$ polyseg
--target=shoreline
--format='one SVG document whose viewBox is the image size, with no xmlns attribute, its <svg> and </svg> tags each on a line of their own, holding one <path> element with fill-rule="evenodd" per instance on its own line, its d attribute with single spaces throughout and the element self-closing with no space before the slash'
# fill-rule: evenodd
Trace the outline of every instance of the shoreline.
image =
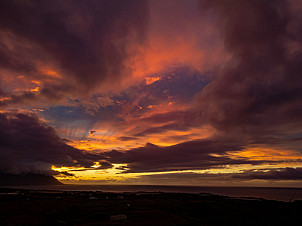
<svg viewBox="0 0 302 226">
<path fill-rule="evenodd" d="M 112 192 L 116 193 L 133 192 L 131 193 L 140 192 L 151 192 L 174 193 L 186 193 L 190 194 L 209 193 L 216 195 L 226 196 L 236 198 L 244 197 L 255 198 L 261 198 L 270 200 L 283 201 L 287 202 L 289 201 L 302 200 L 302 188 L 274 187 L 230 187 L 232 186 L 224 187 L 196 186 L 181 186 L 159 185 L 71 185 L 65 184 L 63 185 L 48 185 L 40 186 L 42 185 L 30 186 L 0 186 L 0 189 L 10 188 L 15 189 L 40 190 L 47 190 L 70 191 L 93 191 Z"/>
</svg>

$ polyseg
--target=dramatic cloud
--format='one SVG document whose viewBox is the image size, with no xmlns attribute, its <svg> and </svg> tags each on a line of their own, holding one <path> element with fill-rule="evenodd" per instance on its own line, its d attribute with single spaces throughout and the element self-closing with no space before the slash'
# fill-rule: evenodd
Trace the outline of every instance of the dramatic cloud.
<svg viewBox="0 0 302 226">
<path fill-rule="evenodd" d="M 98 156 L 76 149 L 66 144 L 66 141 L 58 136 L 53 128 L 44 124 L 35 116 L 22 113 L 0 113 L 0 172 L 5 173 L 51 173 L 51 165 L 64 166 L 90 167 L 99 159 Z M 110 165 L 108 162 L 106 166 Z"/>
<path fill-rule="evenodd" d="M 297 26 L 296 15 L 292 13 L 292 7 L 288 1 L 247 1 L 207 1 L 201 3 L 202 11 L 211 10 L 216 16 L 217 23 L 223 36 L 226 49 L 232 56 L 222 69 L 218 69 L 216 77 L 200 92 L 198 99 L 199 105 L 195 114 L 189 116 L 195 116 L 199 114 L 199 125 L 209 124 L 216 128 L 218 135 L 213 137 L 213 140 L 206 140 L 199 142 L 185 143 L 164 148 L 148 145 L 143 148 L 129 150 L 125 153 L 114 151 L 109 156 L 118 163 L 127 163 L 131 172 L 148 171 L 163 171 L 177 169 L 203 168 L 229 164 L 229 159 L 218 158 L 208 154 L 224 153 L 231 151 L 237 151 L 249 145 L 274 145 L 283 147 L 291 143 L 287 138 L 301 134 L 302 117 L 301 116 L 302 82 L 301 78 L 302 70 L 300 63 L 302 59 L 301 31 Z M 143 136 L 149 134 L 157 134 L 168 129 L 179 130 L 189 129 L 183 125 L 183 116 L 190 112 L 169 112 L 167 113 L 150 116 L 148 120 L 167 122 L 173 120 L 173 116 L 177 116 L 179 123 L 155 127 L 151 127 L 134 135 Z M 300 150 L 299 145 L 292 145 L 293 150 Z M 185 121 L 194 121 L 194 117 L 189 117 Z M 235 140 L 236 146 L 232 145 Z"/>
<path fill-rule="evenodd" d="M 239 1 L 207 1 L 203 7 L 214 11 L 217 15 L 221 31 L 224 37 L 225 47 L 232 55 L 232 59 L 225 65 L 224 69 L 218 71 L 217 79 L 211 82 L 200 94 L 200 112 L 202 119 L 207 119 L 214 127 L 229 133 L 235 131 L 236 135 L 244 133 L 253 136 L 275 135 L 287 126 L 291 128 L 293 124 L 301 128 L 301 117 L 302 79 L 301 75 L 302 71 L 300 64 L 302 59 L 301 30 L 297 25 L 297 21 L 288 1 L 255 1 L 251 0 Z"/>
<path fill-rule="evenodd" d="M 223 46 L 223 42 L 218 30 L 214 25 L 212 15 L 207 13 L 201 14 L 198 7 L 199 0 L 189 0 L 185 1 L 179 0 L 154 1 L 150 0 L 148 1 L 150 15 L 149 22 L 147 40 L 142 52 L 132 61 L 131 61 L 135 76 L 143 76 L 153 74 L 157 74 L 171 66 L 176 65 L 184 65 L 203 72 L 211 70 L 224 61 L 226 56 Z"/>
<path fill-rule="evenodd" d="M 223 167 L 227 165 L 253 164 L 270 163 L 275 163 L 272 161 L 254 161 L 243 157 L 238 159 L 234 159 L 222 155 L 228 152 L 235 151 L 239 151 L 243 148 L 239 145 L 226 140 L 209 140 L 187 142 L 166 147 L 160 147 L 152 144 L 148 144 L 144 147 L 128 150 L 123 152 L 114 150 L 109 152 L 104 152 L 105 159 L 111 163 L 120 164 L 125 163 L 128 165 L 125 169 L 127 173 L 140 172 L 159 172 L 163 171 L 186 170 L 209 169 L 217 167 Z"/>
<path fill-rule="evenodd" d="M 302 180 L 302 168 L 293 168 L 285 167 L 287 168 L 279 169 L 273 169 L 262 171 L 254 171 L 256 170 L 248 171 L 243 172 L 245 173 L 237 174 L 233 175 L 233 178 L 246 179 L 251 179 L 270 180 Z"/>
<path fill-rule="evenodd" d="M 239 185 L 244 186 L 253 185 L 257 185 L 257 182 L 262 181 L 268 181 L 268 185 L 277 185 L 281 183 L 284 185 L 287 183 L 292 183 L 292 185 L 301 186 L 302 176 L 301 168 L 285 168 L 283 169 L 271 169 L 255 170 L 245 171 L 241 173 L 206 173 L 208 172 L 200 173 L 187 172 L 177 173 L 166 173 L 164 172 L 159 174 L 143 175 L 138 178 L 132 178 L 125 180 L 129 183 L 135 183 L 157 184 L 189 185 L 195 185 L 218 186 L 224 186 Z"/>
<path fill-rule="evenodd" d="M 300 180 L 300 169 L 302 165 L 302 66 L 302 5 L 293 0 L 168 0 L 164 1 L 138 0 L 40 1 L 5 1 L 0 2 L 0 150 L 1 172 L 50 172 L 52 164 L 59 172 L 61 166 L 74 168 L 63 172 L 67 176 L 78 176 L 80 171 L 83 178 L 88 175 L 126 177 L 142 175 L 148 181 L 169 178 L 174 181 L 183 176 L 192 177 L 192 183 L 198 183 L 198 179 L 212 180 L 219 178 L 226 181 L 265 180 Z M 13 113 L 9 112 L 35 112 L 35 114 Z M 211 171 L 201 176 L 203 170 Z"/>
<path fill-rule="evenodd" d="M 129 68 L 125 67 L 124 60 L 134 52 L 134 47 L 130 52 L 130 45 L 140 46 L 144 39 L 148 14 L 146 1 L 142 0 L 121 1 L 117 0 L 89 1 L 85 2 L 77 1 L 58 1 L 27 1 L 23 2 L 15 1 L 1 1 L 0 8 L 0 31 L 1 35 L 0 42 L 0 65 L 4 80 L 9 76 L 21 75 L 30 80 L 40 80 L 40 95 L 52 99 L 62 98 L 71 93 L 84 94 L 106 82 L 110 82 L 114 86 L 122 77 L 127 75 Z M 26 95 L 21 93 L 18 97 L 14 96 L 10 99 L 3 101 L 2 105 L 12 103 L 20 102 L 24 99 L 28 99 Z M 37 96 L 37 92 L 31 94 Z"/>
</svg>

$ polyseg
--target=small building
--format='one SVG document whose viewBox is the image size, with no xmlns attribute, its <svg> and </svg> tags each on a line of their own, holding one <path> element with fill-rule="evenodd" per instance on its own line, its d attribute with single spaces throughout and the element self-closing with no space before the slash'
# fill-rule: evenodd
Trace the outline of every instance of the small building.
<svg viewBox="0 0 302 226">
<path fill-rule="evenodd" d="M 125 220 L 127 219 L 127 216 L 123 214 L 119 214 L 117 215 L 113 215 L 110 217 L 110 221 L 114 221 Z"/>
</svg>

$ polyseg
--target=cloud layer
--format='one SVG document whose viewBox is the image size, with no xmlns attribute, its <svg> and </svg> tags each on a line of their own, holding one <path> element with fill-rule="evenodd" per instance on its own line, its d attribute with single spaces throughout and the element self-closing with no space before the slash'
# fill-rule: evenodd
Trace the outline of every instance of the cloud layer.
<svg viewBox="0 0 302 226">
<path fill-rule="evenodd" d="M 55 131 L 55 129 L 41 122 L 35 115 L 31 115 L 20 113 L 0 113 L 0 172 L 5 173 L 13 173 L 17 174 L 22 173 L 51 173 L 51 165 L 62 166 L 75 166 L 88 168 L 93 165 L 95 161 L 99 160 L 98 156 L 79 150 L 68 145 L 65 140 L 59 137 Z"/>
<path fill-rule="evenodd" d="M 12 1 L 1 1 L 0 10 L 0 31 L 1 35 L 0 44 L 0 67 L 4 75 L 2 79 L 7 80 L 6 76 L 21 75 L 28 80 L 38 80 L 41 84 L 39 95 L 51 99 L 57 99 L 72 95 L 73 93 L 84 94 L 91 91 L 107 82 L 114 85 L 129 73 L 124 61 L 128 56 L 135 53 L 129 50 L 131 45 L 139 46 L 144 40 L 148 15 L 146 1 L 139 1 L 133 0 L 128 2 L 116 0 L 112 1 L 96 1 L 92 0 L 87 2 L 75 1 L 28 1 L 24 2 Z M 2 105 L 17 103 L 36 97 L 39 93 L 29 92 L 19 92 L 18 97 L 14 96 L 2 101 Z"/>
<path fill-rule="evenodd" d="M 224 174 L 225 180 L 300 180 L 302 128 L 302 66 L 302 7 L 297 1 L 287 0 L 266 1 L 246 0 L 214 0 L 166 1 L 118 0 L 86 1 L 5 1 L 0 2 L 0 108 L 0 138 L 1 172 L 50 172 L 51 165 L 91 168 L 96 161 L 100 162 L 99 170 L 110 169 L 121 163 L 120 173 L 163 173 L 163 177 L 168 177 L 169 171 L 212 170 L 243 167 L 237 174 Z M 14 107 L 32 112 L 38 112 L 39 115 L 11 112 Z M 255 171 L 255 166 L 263 166 L 263 170 Z M 52 126 L 46 124 L 42 119 L 47 119 Z M 66 141 L 61 137 L 68 137 L 70 141 Z"/>
<path fill-rule="evenodd" d="M 293 12 L 289 1 L 247 1 L 208 1 L 207 7 L 216 12 L 221 25 L 221 31 L 224 37 L 225 47 L 232 55 L 232 59 L 227 63 L 223 69 L 218 71 L 217 79 L 211 82 L 200 94 L 200 106 L 202 119 L 206 118 L 210 123 L 220 130 L 230 132 L 247 133 L 252 136 L 263 135 L 268 133 L 272 136 L 281 131 L 280 127 L 289 127 L 294 124 L 300 127 L 301 123 L 301 107 L 300 102 L 302 95 L 301 91 L 302 82 L 301 77 L 302 69 L 300 65 L 302 55 L 301 40 L 301 29 L 296 26 L 299 22 Z"/>
</svg>

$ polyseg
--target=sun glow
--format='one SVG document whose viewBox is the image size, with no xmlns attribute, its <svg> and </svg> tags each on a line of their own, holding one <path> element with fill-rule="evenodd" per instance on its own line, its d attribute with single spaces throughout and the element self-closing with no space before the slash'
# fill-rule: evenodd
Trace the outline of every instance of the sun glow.
<svg viewBox="0 0 302 226">
<path fill-rule="evenodd" d="M 122 178 L 127 178 L 127 175 L 123 176 L 119 175 L 125 170 L 123 168 L 127 166 L 126 164 L 113 164 L 112 168 L 105 169 L 101 169 L 101 163 L 97 162 L 95 162 L 95 163 L 91 168 L 77 167 L 60 167 L 52 166 L 52 170 L 58 173 L 59 174 L 54 176 L 60 180 L 93 180 L 108 181 L 115 180 L 119 181 L 124 179 Z M 63 173 L 68 173 L 67 176 Z"/>
<path fill-rule="evenodd" d="M 242 151 L 230 152 L 227 153 L 230 157 L 235 159 L 246 158 L 257 161 L 266 160 L 274 161 L 285 160 L 302 160 L 302 155 L 298 151 L 292 150 L 288 150 L 278 149 L 263 147 L 248 147 Z"/>
<path fill-rule="evenodd" d="M 146 85 L 149 85 L 155 82 L 160 80 L 160 77 L 145 77 Z"/>
</svg>

